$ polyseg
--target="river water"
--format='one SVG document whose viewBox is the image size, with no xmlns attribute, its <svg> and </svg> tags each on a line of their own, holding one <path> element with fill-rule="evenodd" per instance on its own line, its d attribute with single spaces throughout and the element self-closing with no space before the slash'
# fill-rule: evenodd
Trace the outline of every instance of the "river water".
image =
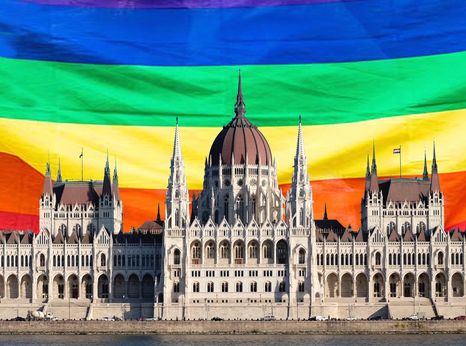
<svg viewBox="0 0 466 346">
<path fill-rule="evenodd" d="M 365 345 L 369 346 L 379 345 L 383 346 L 402 345 L 421 345 L 425 346 L 438 345 L 466 345 L 466 335 L 457 334 L 443 335 L 341 335 L 335 336 L 321 335 L 301 335 L 297 336 L 289 335 L 165 335 L 130 335 L 126 336 L 120 335 L 58 335 L 0 336 L 0 345 L 32 345 L 36 346 L 47 345 L 90 345 L 103 346 L 118 345 L 131 346 L 160 345 L 190 345 L 194 346 L 213 345 L 231 346 L 248 345 L 265 345 L 269 346 L 282 345 L 337 345 L 342 346 Z"/>
</svg>

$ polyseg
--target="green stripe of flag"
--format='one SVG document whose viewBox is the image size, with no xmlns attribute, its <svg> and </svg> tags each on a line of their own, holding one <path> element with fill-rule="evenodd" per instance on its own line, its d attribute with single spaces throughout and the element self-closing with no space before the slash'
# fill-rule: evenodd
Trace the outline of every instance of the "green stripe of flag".
<svg viewBox="0 0 466 346">
<path fill-rule="evenodd" d="M 0 117 L 56 122 L 123 125 L 174 126 L 175 116 L 180 116 L 180 126 L 218 126 L 226 123 L 232 116 L 236 90 L 237 67 L 162 67 L 78 64 L 7 59 L 0 57 Z M 303 125 L 345 123 L 394 116 L 466 108 L 466 52 L 413 58 L 346 63 L 299 65 L 266 65 L 242 66 L 243 85 L 248 115 L 258 126 L 280 126 L 295 125 L 299 114 L 303 115 Z"/>
</svg>

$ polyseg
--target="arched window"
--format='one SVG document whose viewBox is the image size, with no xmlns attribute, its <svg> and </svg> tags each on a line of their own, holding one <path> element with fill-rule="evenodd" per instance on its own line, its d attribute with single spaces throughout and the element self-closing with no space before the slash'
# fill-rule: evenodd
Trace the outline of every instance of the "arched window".
<svg viewBox="0 0 466 346">
<path fill-rule="evenodd" d="M 236 285 L 236 292 L 242 292 L 243 290 L 243 286 L 242 282 L 237 282 Z"/>
<path fill-rule="evenodd" d="M 179 265 L 180 263 L 180 251 L 179 249 L 175 249 L 174 252 L 174 265 Z"/>
<path fill-rule="evenodd" d="M 301 248 L 299 251 L 298 259 L 298 263 L 301 264 L 305 264 L 305 260 L 306 254 L 305 250 Z"/>
<path fill-rule="evenodd" d="M 228 292 L 228 284 L 227 282 L 223 282 L 222 285 L 222 292 Z"/>
<path fill-rule="evenodd" d="M 195 242 L 192 246 L 191 250 L 192 254 L 192 259 L 195 260 L 199 260 L 201 257 L 201 247 L 199 242 Z M 196 263 L 193 261 L 194 264 L 198 264 L 196 261 Z"/>
<path fill-rule="evenodd" d="M 245 221 L 244 214 L 244 199 L 241 197 L 243 196 L 237 196 L 236 201 L 236 214 L 237 218 L 241 220 L 243 222 Z"/>
<path fill-rule="evenodd" d="M 444 256 L 443 252 L 439 252 L 438 255 L 438 265 L 443 265 L 444 263 Z"/>
<path fill-rule="evenodd" d="M 227 242 L 223 242 L 220 247 L 220 257 L 223 259 L 228 259 L 229 257 L 229 246 Z"/>
<path fill-rule="evenodd" d="M 207 292 L 211 293 L 214 292 L 214 283 L 212 282 L 208 282 L 207 285 Z"/>
<path fill-rule="evenodd" d="M 40 266 L 43 267 L 45 266 L 45 256 L 44 254 L 40 254 L 39 259 Z"/>
<path fill-rule="evenodd" d="M 251 202 L 251 214 L 254 219 L 256 218 L 256 199 L 255 195 L 252 195 Z"/>
<path fill-rule="evenodd" d="M 228 221 L 229 202 L 229 196 L 227 195 L 225 195 L 224 200 L 224 209 L 225 217 Z"/>
<path fill-rule="evenodd" d="M 199 292 L 199 282 L 194 282 L 193 285 L 193 292 Z"/>
<path fill-rule="evenodd" d="M 215 247 L 213 243 L 211 242 L 209 242 L 206 247 L 206 256 L 208 259 L 212 259 L 215 258 Z"/>
<path fill-rule="evenodd" d="M 272 290 L 272 286 L 271 282 L 266 282 L 265 285 L 264 289 L 266 293 L 267 292 L 271 292 Z"/>
<path fill-rule="evenodd" d="M 411 224 L 409 222 L 405 222 L 404 225 L 404 231 L 407 232 L 411 230 Z"/>
<path fill-rule="evenodd" d="M 396 226 L 394 222 L 390 222 L 387 226 L 387 233 L 391 233 L 394 229 L 395 231 Z"/>
<path fill-rule="evenodd" d="M 250 287 L 250 292 L 257 292 L 257 283 L 255 282 L 251 282 Z"/>
<path fill-rule="evenodd" d="M 279 292 L 285 292 L 286 290 L 286 283 L 284 282 L 280 282 L 279 287 Z"/>
<path fill-rule="evenodd" d="M 105 254 L 101 254 L 101 258 L 100 258 L 101 260 L 101 264 L 100 262 L 101 267 L 105 267 L 106 265 L 106 258 Z"/>
<path fill-rule="evenodd" d="M 299 282 L 298 285 L 298 291 L 300 292 L 304 292 L 305 287 L 304 282 Z"/>
<path fill-rule="evenodd" d="M 249 245 L 249 258 L 258 258 L 257 249 L 258 251 L 257 243 L 254 242 Z"/>
</svg>

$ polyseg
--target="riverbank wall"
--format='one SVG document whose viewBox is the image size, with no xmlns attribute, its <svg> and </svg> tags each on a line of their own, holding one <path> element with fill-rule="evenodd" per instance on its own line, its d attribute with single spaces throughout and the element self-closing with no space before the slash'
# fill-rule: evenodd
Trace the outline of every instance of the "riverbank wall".
<svg viewBox="0 0 466 346">
<path fill-rule="evenodd" d="M 0 335 L 66 334 L 156 334 L 272 334 L 340 335 L 345 334 L 430 334 L 445 333 L 457 333 L 466 334 L 466 321 L 449 320 L 435 321 L 389 321 L 327 321 L 323 322 L 313 321 L 32 321 L 28 322 L 8 321 L 0 321 Z"/>
</svg>

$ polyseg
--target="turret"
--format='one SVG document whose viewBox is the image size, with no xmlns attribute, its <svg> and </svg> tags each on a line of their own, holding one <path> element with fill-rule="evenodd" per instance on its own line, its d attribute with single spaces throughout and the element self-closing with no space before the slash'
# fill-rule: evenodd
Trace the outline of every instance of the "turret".
<svg viewBox="0 0 466 346">
<path fill-rule="evenodd" d="M 434 142 L 433 149 L 433 156 L 432 167 L 431 184 L 430 191 L 433 192 L 440 192 L 440 186 L 438 173 L 438 169 L 436 159 L 436 151 L 435 144 Z"/>
<path fill-rule="evenodd" d="M 428 171 L 427 166 L 427 162 L 426 153 L 425 151 L 424 160 L 424 164 L 423 175 L 423 179 L 424 181 L 428 181 L 429 179 Z"/>
<path fill-rule="evenodd" d="M 292 180 L 289 197 L 289 218 L 292 222 L 293 226 L 302 226 L 306 227 L 309 226 L 313 217 L 312 212 L 312 192 L 307 169 L 307 159 L 305 155 L 301 123 L 301 117 L 300 115 L 299 120 L 297 141 L 296 152 L 294 160 L 294 167 Z"/>
<path fill-rule="evenodd" d="M 184 162 L 181 150 L 179 131 L 178 122 L 178 118 L 176 118 L 176 124 L 173 151 L 170 168 L 170 173 L 166 195 L 166 223 L 168 227 L 185 227 L 189 221 L 189 198 L 184 169 Z"/>
</svg>

